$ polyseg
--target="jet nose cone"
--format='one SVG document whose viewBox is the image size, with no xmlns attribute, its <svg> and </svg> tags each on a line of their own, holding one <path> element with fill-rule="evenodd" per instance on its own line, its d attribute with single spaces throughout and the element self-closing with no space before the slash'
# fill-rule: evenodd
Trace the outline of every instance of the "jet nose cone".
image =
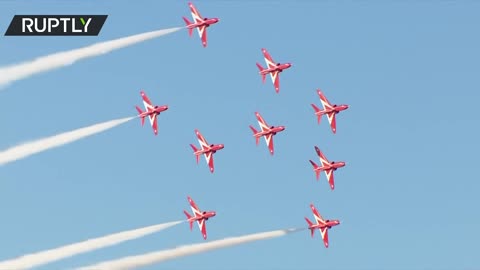
<svg viewBox="0 0 480 270">
<path fill-rule="evenodd" d="M 293 65 L 291 63 L 287 63 L 287 66 L 290 67 Z"/>
<path fill-rule="evenodd" d="M 282 130 L 282 131 L 286 129 L 286 127 L 284 126 L 280 126 L 280 130 Z"/>
<path fill-rule="evenodd" d="M 223 149 L 224 148 L 224 144 L 220 144 L 219 147 L 221 149 Z"/>
<path fill-rule="evenodd" d="M 215 23 L 219 22 L 219 20 L 220 19 L 216 18 L 214 20 Z"/>
<path fill-rule="evenodd" d="M 167 105 L 163 106 L 164 111 L 165 110 L 168 110 L 169 109 L 168 105 Z"/>
<path fill-rule="evenodd" d="M 216 211 L 212 211 L 211 214 L 212 212 L 212 216 L 216 216 Z"/>
<path fill-rule="evenodd" d="M 345 162 L 340 162 L 341 167 L 343 167 L 347 164 Z"/>
</svg>

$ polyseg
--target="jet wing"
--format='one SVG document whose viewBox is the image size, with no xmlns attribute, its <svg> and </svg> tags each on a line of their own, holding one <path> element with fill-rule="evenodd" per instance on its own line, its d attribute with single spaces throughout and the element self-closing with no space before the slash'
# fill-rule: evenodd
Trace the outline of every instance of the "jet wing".
<svg viewBox="0 0 480 270">
<path fill-rule="evenodd" d="M 192 3 L 189 3 L 189 5 L 191 12 L 192 17 L 195 23 L 200 23 L 204 21 L 203 18 L 196 8 Z"/>
<path fill-rule="evenodd" d="M 324 244 L 327 249 L 329 244 L 328 235 L 328 228 L 326 227 L 322 227 L 320 228 L 319 228 Z"/>
<path fill-rule="evenodd" d="M 317 224 L 323 224 L 325 223 L 323 218 L 317 210 L 313 204 L 310 205 L 312 211 L 314 215 L 315 221 L 316 219 Z"/>
<path fill-rule="evenodd" d="M 271 56 L 265 48 L 262 48 L 262 52 L 264 56 L 264 57 L 267 67 L 268 68 L 272 69 L 276 67 L 277 65 Z M 277 93 L 279 92 L 279 71 L 275 70 L 275 71 L 270 72 L 271 79 Z"/>
<path fill-rule="evenodd" d="M 214 161 L 213 154 L 212 152 L 208 152 L 204 154 L 205 158 L 211 172 L 213 173 L 214 171 Z"/>
<path fill-rule="evenodd" d="M 325 223 L 324 219 L 323 218 L 317 210 L 313 204 L 310 204 L 311 209 L 314 215 L 315 221 L 316 219 L 317 224 L 324 225 Z M 326 227 L 320 227 L 318 228 L 321 234 L 325 247 L 329 248 L 328 247 L 328 228 Z"/>
<path fill-rule="evenodd" d="M 324 110 L 330 110 L 334 108 L 332 105 L 321 91 L 322 90 L 318 89 L 317 92 L 320 98 L 320 100 L 324 108 Z M 335 118 L 336 113 L 334 112 L 330 112 L 332 113 L 327 113 L 327 117 L 333 133 L 336 133 L 336 116 Z"/>
<path fill-rule="evenodd" d="M 271 154 L 272 156 L 274 153 L 274 149 L 273 134 L 269 133 L 271 134 L 264 135 L 266 143 L 268 147 Z"/>
<path fill-rule="evenodd" d="M 203 237 L 206 241 L 207 238 L 206 225 L 206 220 L 204 219 L 202 219 L 197 221 L 198 225 Z"/>
<path fill-rule="evenodd" d="M 266 131 L 270 130 L 269 126 L 268 125 L 261 115 L 257 112 L 255 112 L 256 117 L 258 122 L 260 126 L 262 131 Z"/>
<path fill-rule="evenodd" d="M 327 179 L 332 190 L 334 190 L 334 173 L 333 169 L 329 169 L 324 171 L 326 175 Z"/>
<path fill-rule="evenodd" d="M 270 77 L 271 75 L 272 82 L 274 85 L 274 87 L 277 93 L 279 92 L 279 71 L 272 71 L 274 72 L 270 72 Z"/>
<path fill-rule="evenodd" d="M 336 113 L 334 112 L 330 112 L 332 113 L 327 113 L 327 118 L 329 122 L 331 129 L 333 133 L 336 133 Z"/>
<path fill-rule="evenodd" d="M 189 3 L 189 6 L 191 11 L 192 17 L 195 23 L 198 24 L 204 22 L 204 19 L 192 3 Z M 202 41 L 202 44 L 205 48 L 207 45 L 207 29 L 205 25 L 204 25 L 196 27 L 197 31 Z"/>
<path fill-rule="evenodd" d="M 142 90 L 140 93 L 142 97 L 144 106 L 147 112 L 151 112 L 154 108 L 154 107 L 152 104 L 152 103 L 144 91 Z M 154 113 L 147 116 L 149 120 L 155 135 L 158 135 L 157 120 L 157 114 Z"/>
<path fill-rule="evenodd" d="M 317 92 L 320 98 L 320 100 L 325 110 L 326 109 L 333 109 L 333 106 L 332 105 L 321 91 L 322 90 L 318 89 Z"/>
<path fill-rule="evenodd" d="M 195 132 L 197 136 L 198 141 L 202 149 L 202 150 L 209 149 L 210 147 L 208 143 L 201 133 L 196 128 Z"/>
<path fill-rule="evenodd" d="M 319 157 L 322 167 L 324 167 L 330 164 L 330 163 L 323 153 L 321 151 L 317 146 L 315 146 L 315 150 L 317 154 Z"/>
<path fill-rule="evenodd" d="M 199 26 L 201 27 L 197 27 L 198 32 L 200 37 L 201 38 L 203 47 L 206 47 L 207 45 L 207 30 L 206 26 Z"/>
<path fill-rule="evenodd" d="M 153 109 L 154 109 L 154 107 L 148 97 L 144 91 L 141 91 L 140 93 L 142 97 L 144 106 L 147 112 Z"/>
<path fill-rule="evenodd" d="M 158 135 L 157 119 L 157 115 L 156 114 L 153 114 L 149 115 L 150 124 L 151 124 L 153 130 L 155 135 Z"/>
<path fill-rule="evenodd" d="M 202 150 L 207 150 L 211 148 L 206 140 L 201 133 L 197 130 L 195 130 L 198 140 L 201 146 Z M 211 172 L 213 173 L 214 169 L 214 165 L 213 154 L 212 152 L 207 152 L 203 154 L 209 167 Z"/>
<path fill-rule="evenodd" d="M 265 48 L 262 48 L 262 52 L 264 56 L 265 61 L 267 65 L 267 68 L 272 68 L 276 67 L 276 63 L 275 62 L 268 52 Z"/>
<path fill-rule="evenodd" d="M 188 196 L 188 200 L 190 204 L 192 211 L 193 212 L 195 216 L 201 216 L 202 214 L 195 202 L 189 197 Z"/>
</svg>

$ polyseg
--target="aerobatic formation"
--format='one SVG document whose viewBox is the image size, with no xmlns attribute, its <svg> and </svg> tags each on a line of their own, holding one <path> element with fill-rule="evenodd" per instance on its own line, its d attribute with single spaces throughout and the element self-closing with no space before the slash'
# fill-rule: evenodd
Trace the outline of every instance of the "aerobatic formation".
<svg viewBox="0 0 480 270">
<path fill-rule="evenodd" d="M 269 125 L 258 111 L 254 113 L 260 129 L 258 131 L 254 126 L 249 125 L 257 146 L 263 136 L 269 152 L 273 156 L 274 154 L 274 136 L 281 132 L 283 137 L 288 138 L 288 132 L 284 132 L 287 128 L 282 125 L 275 126 Z M 149 98 L 143 89 L 140 93 L 145 110 L 136 105 L 135 107 L 138 113 L 137 117 L 141 120 L 142 127 L 145 122 L 145 118 L 148 118 L 155 137 L 158 135 L 158 116 L 169 109 L 168 105 L 154 105 Z M 197 165 L 203 155 L 212 175 L 215 171 L 214 164 L 214 154 L 218 151 L 224 149 L 224 144 L 209 144 L 198 128 L 194 130 L 195 134 L 199 143 L 198 147 L 190 143 Z M 320 99 L 323 109 L 312 103 L 311 105 L 317 118 L 318 125 L 320 124 L 322 116 L 326 115 L 332 132 L 336 135 L 336 115 L 348 109 L 348 105 L 338 105 L 330 103 L 322 91 L 317 88 L 317 93 Z M 331 190 L 335 189 L 334 172 L 338 169 L 346 166 L 345 161 L 329 161 L 319 147 L 314 144 L 314 148 L 321 162 L 318 164 L 309 159 L 318 182 L 321 172 L 325 173 L 328 182 Z M 183 16 L 190 37 L 195 28 L 198 31 L 203 47 L 207 48 L 207 28 L 219 22 L 219 18 L 206 18 L 202 17 L 197 9 L 192 3 L 188 3 L 193 19 L 193 23 Z M 264 84 L 267 74 L 271 77 L 276 93 L 279 94 L 280 90 L 279 74 L 293 65 L 290 63 L 276 63 L 266 49 L 261 48 L 267 67 L 265 68 L 257 62 L 258 69 Z M 312 237 L 314 236 L 314 231 L 318 229 L 320 231 L 325 247 L 329 248 L 328 230 L 340 224 L 340 220 L 325 220 L 312 203 L 310 207 L 315 219 L 315 224 L 306 217 L 305 218 Z M 197 205 L 190 196 L 186 196 L 193 212 L 193 215 L 184 210 L 191 231 L 193 228 L 193 223 L 197 223 L 205 241 L 207 237 L 206 221 L 216 216 L 216 211 L 201 211 Z M 282 122 L 280 118 L 274 121 Z M 268 115 L 275 115 L 274 111 Z M 325 201 L 324 205 L 328 205 Z"/>
<path fill-rule="evenodd" d="M 270 75 L 274 88 L 278 95 L 280 88 L 279 74 L 283 71 L 291 67 L 292 63 L 276 63 L 266 49 L 261 48 L 267 68 L 262 67 L 260 63 L 256 63 L 263 82 L 265 82 L 266 76 Z M 262 136 L 264 137 L 266 144 L 271 155 L 274 156 L 274 137 L 277 133 L 285 131 L 285 126 L 270 126 L 264 119 L 259 112 L 255 112 L 256 119 L 260 127 L 260 131 L 250 125 L 257 146 Z M 321 90 L 317 88 L 317 92 L 324 110 L 322 110 L 312 103 L 313 108 L 319 125 L 323 114 L 327 116 L 332 132 L 336 134 L 336 114 L 348 109 L 349 105 L 338 105 L 330 103 Z M 322 170 L 325 174 L 331 190 L 335 189 L 334 177 L 334 173 L 337 169 L 345 166 L 345 162 L 329 161 L 318 147 L 314 146 L 316 152 L 320 160 L 320 166 L 313 161 L 309 160 L 313 167 L 318 182 Z M 198 129 L 194 129 L 200 146 L 199 150 L 195 145 L 190 144 L 198 164 L 200 156 L 204 156 L 211 173 L 214 173 L 214 160 L 213 155 L 219 150 L 224 148 L 224 144 L 209 144 Z M 193 4 L 188 3 L 195 23 L 191 23 L 187 18 L 183 17 L 187 25 L 186 27 L 191 35 L 194 28 L 197 28 L 200 37 L 202 41 L 203 46 L 207 47 L 207 35 L 206 30 L 209 26 L 218 22 L 219 18 L 203 18 Z M 328 229 L 341 223 L 337 220 L 324 220 L 312 204 L 311 208 L 315 217 L 317 224 L 313 224 L 310 220 L 306 219 L 313 236 L 314 229 L 319 229 L 321 233 L 325 246 L 328 247 Z M 169 106 L 153 106 L 148 98 L 142 90 L 141 94 L 147 111 L 143 112 L 137 107 L 139 114 L 138 116 L 142 118 L 142 126 L 144 117 L 148 116 L 156 136 L 157 134 L 157 116 Z M 188 197 L 189 202 L 194 213 L 194 217 L 184 211 L 191 228 L 194 221 L 197 221 L 203 236 L 206 240 L 206 231 L 205 222 L 210 217 L 215 216 L 215 212 L 201 212 L 192 199 Z"/>
</svg>

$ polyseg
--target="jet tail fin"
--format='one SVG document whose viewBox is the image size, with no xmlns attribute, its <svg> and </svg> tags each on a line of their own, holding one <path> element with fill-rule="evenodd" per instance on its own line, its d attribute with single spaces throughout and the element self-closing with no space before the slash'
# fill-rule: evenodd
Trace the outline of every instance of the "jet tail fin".
<svg viewBox="0 0 480 270">
<path fill-rule="evenodd" d="M 254 127 L 250 125 L 251 126 L 249 126 L 252 131 L 253 131 L 254 135 L 258 133 L 258 132 Z M 259 142 L 259 137 L 255 136 L 256 142 L 257 146 Z"/>
<path fill-rule="evenodd" d="M 141 108 L 137 106 L 135 106 L 137 111 L 138 111 L 139 114 L 142 114 L 143 112 Z M 145 116 L 141 117 L 141 123 L 143 127 L 145 121 L 145 117 L 143 117 Z"/>
<path fill-rule="evenodd" d="M 305 219 L 307 223 L 308 223 L 309 227 L 313 225 L 313 224 L 306 216 Z M 314 231 L 316 231 L 312 228 L 309 228 L 311 232 L 311 237 L 314 237 Z"/>
<path fill-rule="evenodd" d="M 317 115 L 317 120 L 318 124 L 320 124 L 322 115 L 323 115 L 322 111 L 314 104 L 311 104 L 311 106 L 312 106 L 314 110 L 316 115 Z"/>
<path fill-rule="evenodd" d="M 318 170 L 319 166 L 314 162 L 311 160 L 309 160 L 313 167 L 316 175 L 316 179 L 318 180 L 319 179 L 320 171 Z"/>
<path fill-rule="evenodd" d="M 196 152 L 198 149 L 192 144 L 190 144 L 190 145 L 194 152 Z M 197 165 L 199 161 L 199 155 L 197 155 L 195 154 Z"/>
<path fill-rule="evenodd" d="M 188 212 L 184 210 L 184 214 L 186 215 L 189 222 L 190 228 L 191 231 L 193 228 L 193 221 L 192 221 L 189 219 L 193 217 L 188 213 Z"/>
<path fill-rule="evenodd" d="M 185 22 L 188 27 L 191 23 L 186 17 L 185 17 L 183 17 L 183 19 Z M 189 32 L 189 36 L 192 36 L 193 28 L 188 28 Z"/>
<path fill-rule="evenodd" d="M 257 62 L 256 64 L 258 68 L 260 71 L 261 72 L 265 69 Z M 262 78 L 262 82 L 264 83 L 266 78 L 266 74 L 261 74 Z"/>
</svg>

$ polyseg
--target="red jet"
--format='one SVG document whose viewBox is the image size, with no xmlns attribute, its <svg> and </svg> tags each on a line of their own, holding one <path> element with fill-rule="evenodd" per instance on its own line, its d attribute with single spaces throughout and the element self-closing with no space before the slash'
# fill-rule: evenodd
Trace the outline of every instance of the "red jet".
<svg viewBox="0 0 480 270">
<path fill-rule="evenodd" d="M 155 135 L 159 134 L 158 133 L 157 124 L 157 116 L 162 112 L 168 110 L 168 105 L 158 106 L 153 106 L 151 102 L 147 96 L 144 91 L 140 91 L 140 93 L 143 99 L 143 103 L 145 107 L 146 111 L 144 113 L 140 107 L 136 106 L 136 108 L 139 114 L 138 117 L 140 117 L 142 126 L 144 125 L 144 121 L 147 115 L 149 119 Z"/>
<path fill-rule="evenodd" d="M 285 130 L 285 126 L 269 126 L 258 112 L 255 112 L 255 114 L 261 129 L 260 133 L 252 126 L 250 124 L 250 129 L 254 132 L 253 136 L 254 136 L 256 140 L 256 144 L 258 145 L 260 137 L 264 136 L 267 145 L 272 156 L 274 153 L 274 149 L 273 136 L 277 134 L 279 132 L 281 132 Z"/>
<path fill-rule="evenodd" d="M 206 31 L 209 26 L 218 22 L 220 20 L 217 18 L 203 18 L 192 3 L 189 3 L 189 5 L 194 22 L 194 23 L 190 22 L 186 17 L 182 17 L 185 22 L 189 31 L 189 35 L 191 36 L 194 28 L 197 28 L 199 36 L 200 37 L 202 41 L 203 47 L 207 47 L 207 31 Z"/>
<path fill-rule="evenodd" d="M 316 221 L 316 224 L 312 223 L 306 216 L 305 219 L 309 225 L 308 229 L 310 229 L 312 238 L 314 237 L 314 233 L 315 229 L 319 229 L 326 248 L 328 248 L 329 243 L 328 236 L 328 229 L 331 229 L 331 227 L 341 224 L 339 220 L 324 220 L 320 214 L 318 212 L 313 204 L 310 204 L 310 207 L 313 213 L 314 217 Z"/>
<path fill-rule="evenodd" d="M 184 212 L 190 225 L 190 230 L 194 229 L 193 228 L 193 222 L 197 222 L 204 239 L 206 240 L 207 238 L 206 225 L 206 220 L 216 215 L 216 211 L 206 211 L 202 212 L 191 198 L 189 196 L 187 197 L 194 215 L 193 218 L 185 209 Z"/>
<path fill-rule="evenodd" d="M 264 84 L 267 73 L 268 74 L 270 74 L 273 83 L 275 88 L 276 92 L 279 93 L 279 87 L 280 89 L 279 80 L 279 73 L 286 69 L 290 68 L 292 66 L 291 63 L 275 63 L 275 62 L 270 55 L 266 49 L 262 48 L 262 51 L 268 68 L 264 69 L 258 62 L 256 64 L 260 71 L 259 73 L 262 77 L 262 81 Z"/>
<path fill-rule="evenodd" d="M 214 171 L 214 163 L 213 154 L 218 150 L 220 150 L 224 148 L 224 144 L 211 144 L 209 145 L 205 138 L 202 135 L 196 128 L 195 130 L 195 134 L 196 134 L 201 147 L 201 149 L 197 149 L 193 144 L 190 144 L 193 150 L 196 157 L 197 165 L 199 161 L 199 157 L 203 154 L 212 174 Z"/>
<path fill-rule="evenodd" d="M 336 132 L 336 120 L 335 115 L 349 108 L 349 106 L 347 105 L 335 105 L 337 104 L 332 105 L 327 99 L 321 91 L 320 89 L 317 89 L 317 92 L 320 98 L 322 104 L 324 108 L 324 110 L 320 110 L 315 104 L 311 104 L 311 105 L 315 111 L 318 120 L 318 124 L 320 124 L 322 115 L 326 114 L 331 127 L 332 132 L 335 134 Z"/>
<path fill-rule="evenodd" d="M 322 166 L 320 167 L 311 160 L 309 160 L 313 167 L 316 175 L 316 179 L 319 180 L 320 172 L 323 171 L 325 172 L 326 176 L 331 188 L 331 190 L 334 190 L 334 174 L 333 172 L 339 168 L 343 167 L 345 166 L 345 162 L 336 162 L 334 161 L 330 162 L 321 151 L 317 146 L 315 146 L 315 150 L 317 154 L 318 155 Z"/>
</svg>

